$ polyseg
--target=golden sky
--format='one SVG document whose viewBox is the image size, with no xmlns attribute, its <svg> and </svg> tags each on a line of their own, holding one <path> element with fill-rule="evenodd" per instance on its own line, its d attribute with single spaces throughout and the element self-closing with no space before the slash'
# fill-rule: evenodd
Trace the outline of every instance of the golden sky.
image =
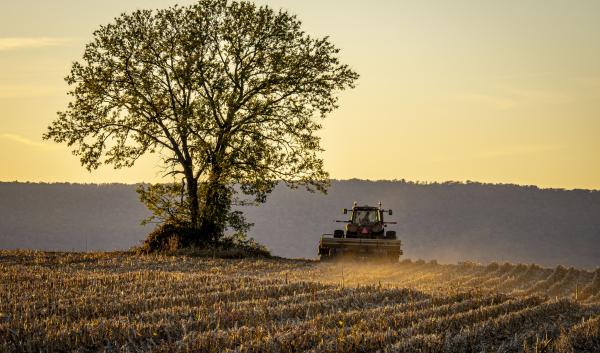
<svg viewBox="0 0 600 353">
<path fill-rule="evenodd" d="M 389 1 L 260 0 L 256 2 L 287 9 L 301 17 L 306 32 L 319 36 L 328 35 L 341 50 L 342 59 L 361 74 L 357 88 L 340 95 L 340 108 L 326 120 L 322 132 L 325 163 L 333 178 L 400 179 L 427 181 L 466 180 L 500 183 L 532 184 L 547 187 L 600 189 L 600 1 L 513 0 Z M 40 140 L 46 127 L 65 106 L 67 86 L 63 81 L 72 61 L 78 60 L 94 29 L 121 13 L 138 8 L 156 8 L 190 1 L 147 0 L 95 1 L 69 0 L 37 1 L 0 1 L 0 181 L 138 182 L 159 180 L 157 162 L 148 157 L 134 168 L 116 171 L 104 166 L 90 175 L 66 147 Z"/>
</svg>

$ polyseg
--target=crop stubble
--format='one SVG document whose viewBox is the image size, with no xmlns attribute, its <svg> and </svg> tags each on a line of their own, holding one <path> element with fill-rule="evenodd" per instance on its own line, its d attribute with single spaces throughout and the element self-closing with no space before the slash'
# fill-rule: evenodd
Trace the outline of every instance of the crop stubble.
<svg viewBox="0 0 600 353">
<path fill-rule="evenodd" d="M 121 253 L 56 253 L 13 251 L 0 251 L 0 351 L 113 351 L 290 352 L 301 351 L 324 352 L 478 352 L 482 351 L 515 352 L 600 352 L 600 270 L 590 271 L 560 267 L 549 269 L 534 265 L 460 263 L 454 266 L 421 261 L 404 261 L 397 264 L 345 263 L 322 264 L 300 260 L 232 260 L 154 256 L 137 256 Z"/>
</svg>

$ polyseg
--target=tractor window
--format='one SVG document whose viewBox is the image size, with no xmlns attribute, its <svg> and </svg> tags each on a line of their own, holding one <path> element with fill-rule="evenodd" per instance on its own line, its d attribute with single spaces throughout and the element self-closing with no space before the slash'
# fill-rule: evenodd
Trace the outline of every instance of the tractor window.
<svg viewBox="0 0 600 353">
<path fill-rule="evenodd" d="M 367 225 L 375 223 L 378 221 L 378 211 L 376 210 L 356 210 L 354 216 L 354 223 L 362 225 Z"/>
</svg>

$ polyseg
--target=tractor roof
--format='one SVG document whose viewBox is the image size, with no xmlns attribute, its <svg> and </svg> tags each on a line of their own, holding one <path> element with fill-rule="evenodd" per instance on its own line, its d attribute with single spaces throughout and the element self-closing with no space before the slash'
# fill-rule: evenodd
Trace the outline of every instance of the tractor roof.
<svg viewBox="0 0 600 353">
<path fill-rule="evenodd" d="M 354 206 L 353 209 L 356 210 L 379 210 L 379 208 L 374 206 L 369 206 L 363 205 L 365 206 Z"/>
</svg>

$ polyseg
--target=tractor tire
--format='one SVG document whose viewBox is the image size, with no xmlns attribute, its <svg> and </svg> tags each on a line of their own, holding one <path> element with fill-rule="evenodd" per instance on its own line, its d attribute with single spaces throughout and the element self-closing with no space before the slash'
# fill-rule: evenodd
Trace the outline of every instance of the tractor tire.
<svg viewBox="0 0 600 353">
<path fill-rule="evenodd" d="M 390 239 L 394 240 L 397 239 L 396 232 L 394 231 L 386 231 L 385 238 L 386 239 Z"/>
<path fill-rule="evenodd" d="M 332 257 L 328 255 L 320 255 L 320 259 L 319 257 L 320 262 L 328 262 L 332 261 Z"/>
<path fill-rule="evenodd" d="M 328 251 L 320 255 L 320 261 L 323 262 L 330 262 L 334 261 L 338 254 L 337 253 L 336 249 L 328 249 Z"/>
</svg>

